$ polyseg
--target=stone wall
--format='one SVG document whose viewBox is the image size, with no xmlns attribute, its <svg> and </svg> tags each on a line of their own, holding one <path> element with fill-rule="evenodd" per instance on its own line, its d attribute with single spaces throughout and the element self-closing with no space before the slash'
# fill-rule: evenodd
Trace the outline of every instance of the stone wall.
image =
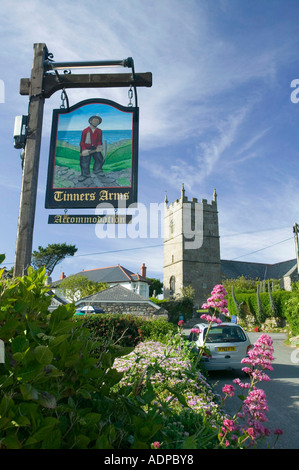
<svg viewBox="0 0 299 470">
<path fill-rule="evenodd" d="M 168 320 L 168 312 L 163 308 L 157 308 L 149 303 L 111 302 L 93 302 L 93 306 L 104 310 L 105 314 L 123 314 L 134 315 L 148 319 L 153 319 L 162 318 Z"/>
<path fill-rule="evenodd" d="M 276 317 L 269 317 L 264 321 L 260 327 L 261 332 L 262 331 L 268 331 L 274 328 L 284 328 L 286 325 L 286 321 L 284 318 Z M 238 322 L 242 326 L 251 330 L 257 327 L 257 322 L 254 316 L 252 315 L 247 315 L 245 319 L 239 319 Z"/>
</svg>

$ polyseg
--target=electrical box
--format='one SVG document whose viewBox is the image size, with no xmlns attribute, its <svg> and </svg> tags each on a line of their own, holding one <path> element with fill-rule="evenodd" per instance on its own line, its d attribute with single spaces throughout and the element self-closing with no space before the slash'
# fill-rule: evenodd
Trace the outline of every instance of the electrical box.
<svg viewBox="0 0 299 470">
<path fill-rule="evenodd" d="M 14 148 L 18 149 L 25 148 L 26 138 L 27 134 L 27 130 L 28 116 L 22 115 L 20 116 L 16 116 L 15 118 L 14 131 Z"/>
</svg>

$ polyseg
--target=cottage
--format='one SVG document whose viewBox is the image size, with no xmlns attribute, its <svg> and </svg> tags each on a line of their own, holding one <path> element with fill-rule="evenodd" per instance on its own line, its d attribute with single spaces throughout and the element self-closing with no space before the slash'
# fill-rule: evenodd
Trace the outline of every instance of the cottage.
<svg viewBox="0 0 299 470">
<path fill-rule="evenodd" d="M 120 265 L 88 270 L 83 270 L 75 274 L 77 275 L 84 276 L 94 282 L 100 282 L 105 283 L 111 287 L 116 285 L 120 285 L 128 290 L 140 295 L 149 300 L 149 288 L 150 282 L 146 278 L 146 265 L 143 263 L 140 269 L 140 273 L 134 273 L 128 269 Z M 66 277 L 64 273 L 62 273 L 59 280 L 51 284 L 52 290 L 59 295 L 59 285 Z"/>
<path fill-rule="evenodd" d="M 168 319 L 168 315 L 167 311 L 146 298 L 126 288 L 119 284 L 113 286 L 94 294 L 78 300 L 75 304 L 78 309 L 88 305 L 97 308 L 103 309 L 106 314 L 128 314 L 140 316 L 147 319 L 161 318 Z"/>
</svg>

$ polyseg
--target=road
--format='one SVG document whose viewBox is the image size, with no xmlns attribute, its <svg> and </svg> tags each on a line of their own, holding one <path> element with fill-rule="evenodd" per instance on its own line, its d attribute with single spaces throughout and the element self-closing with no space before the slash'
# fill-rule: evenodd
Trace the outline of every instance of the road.
<svg viewBox="0 0 299 470">
<path fill-rule="evenodd" d="M 268 422 L 264 424 L 272 431 L 276 428 L 283 429 L 283 435 L 279 437 L 278 441 L 275 446 L 275 449 L 299 449 L 299 350 L 290 347 L 284 344 L 287 335 L 280 333 L 270 334 L 273 341 L 274 352 L 273 371 L 266 371 L 270 378 L 270 382 L 262 382 L 256 385 L 265 391 L 269 410 L 267 413 Z M 222 395 L 222 387 L 226 384 L 233 384 L 239 392 L 239 387 L 234 385 L 232 381 L 237 376 L 233 372 L 225 371 L 214 371 L 209 373 L 209 381 L 213 385 L 216 392 Z M 239 397 L 227 398 L 227 411 L 232 415 L 238 410 L 241 403 Z M 271 432 L 271 436 L 267 440 L 267 444 L 263 444 L 261 448 L 273 448 L 276 438 Z M 249 333 L 253 345 L 261 333 Z"/>
</svg>

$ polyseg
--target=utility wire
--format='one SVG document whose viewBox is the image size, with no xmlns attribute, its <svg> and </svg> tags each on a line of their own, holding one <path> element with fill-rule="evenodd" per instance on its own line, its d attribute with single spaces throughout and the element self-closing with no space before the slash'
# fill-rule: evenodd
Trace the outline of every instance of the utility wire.
<svg viewBox="0 0 299 470">
<path fill-rule="evenodd" d="M 117 250 L 101 251 L 101 252 L 82 254 L 75 255 L 71 258 L 83 257 L 115 253 L 127 251 L 132 251 L 150 248 L 160 247 L 164 245 L 164 243 L 159 243 L 161 244 L 143 246 L 141 247 L 126 248 Z M 234 261 L 246 256 L 248 256 L 280 244 L 290 240 L 294 237 L 290 237 L 281 241 L 254 251 L 240 256 L 236 258 L 234 258 L 230 261 Z M 5 262 L 0 265 L 10 265 L 15 264 L 12 262 Z M 177 244 L 182 242 L 171 242 L 173 243 L 168 243 L 171 244 Z"/>
<path fill-rule="evenodd" d="M 249 256 L 250 255 L 264 250 L 272 247 L 285 242 L 290 240 L 294 238 L 292 237 L 289 238 L 281 241 L 268 246 L 254 251 L 238 257 L 237 258 L 233 258 L 231 261 L 237 260 L 245 256 Z"/>
</svg>

